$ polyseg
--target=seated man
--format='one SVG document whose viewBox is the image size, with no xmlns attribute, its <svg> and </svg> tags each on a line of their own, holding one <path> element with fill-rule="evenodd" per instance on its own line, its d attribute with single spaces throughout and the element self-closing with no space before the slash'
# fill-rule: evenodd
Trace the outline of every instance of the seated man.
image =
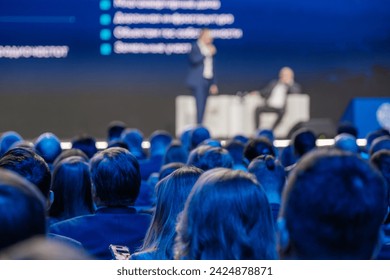
<svg viewBox="0 0 390 280">
<path fill-rule="evenodd" d="M 129 247 L 131 254 L 137 248 L 141 246 L 145 235 L 150 223 L 151 219 L 150 215 L 137 213 L 136 209 L 132 207 L 138 196 L 140 189 L 141 178 L 139 169 L 139 165 L 135 157 L 128 151 L 122 148 L 110 148 L 95 155 L 91 160 L 90 166 L 91 172 L 91 177 L 93 185 L 92 190 L 97 209 L 95 214 L 80 216 L 54 224 L 50 228 L 50 232 L 63 235 L 79 241 L 90 254 L 99 259 L 112 259 L 109 249 L 109 244 L 120 245 L 124 245 Z"/>
<path fill-rule="evenodd" d="M 278 246 L 279 254 L 282 259 L 370 259 L 375 257 L 380 247 L 383 234 L 381 226 L 387 212 L 386 185 L 381 175 L 370 164 L 353 154 L 333 149 L 325 149 L 311 152 L 303 157 L 289 176 L 282 203 L 281 212 L 278 221 Z"/>
<path fill-rule="evenodd" d="M 260 91 L 261 96 L 265 98 L 265 102 L 264 106 L 258 107 L 255 112 L 255 130 L 259 129 L 260 123 L 260 118 L 262 113 L 277 113 L 277 118 L 271 129 L 274 130 L 278 126 L 282 119 L 285 112 L 286 103 L 287 99 L 287 94 L 294 93 L 301 93 L 301 86 L 294 81 L 294 73 L 292 69 L 288 67 L 284 67 L 279 71 L 279 80 L 274 80 L 269 83 L 266 88 Z"/>
</svg>

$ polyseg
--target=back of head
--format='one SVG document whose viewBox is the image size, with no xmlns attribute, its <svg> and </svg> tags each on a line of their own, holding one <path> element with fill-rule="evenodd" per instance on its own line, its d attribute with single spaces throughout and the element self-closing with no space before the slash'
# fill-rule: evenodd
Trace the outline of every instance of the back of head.
<svg viewBox="0 0 390 280">
<path fill-rule="evenodd" d="M 110 148 L 96 154 L 91 160 L 90 167 L 92 182 L 95 193 L 95 202 L 97 206 L 128 206 L 133 204 L 137 198 L 140 190 L 141 179 L 138 161 L 130 152 L 122 148 Z"/>
<path fill-rule="evenodd" d="M 257 137 L 264 137 L 268 139 L 271 143 L 273 143 L 275 139 L 273 131 L 269 129 L 264 129 L 260 130 L 257 134 Z"/>
<path fill-rule="evenodd" d="M 84 152 L 88 157 L 88 158 L 92 158 L 97 152 L 98 151 L 96 147 L 96 141 L 93 137 L 86 135 L 81 135 L 72 139 L 72 149 L 78 149 Z"/>
<path fill-rule="evenodd" d="M 191 130 L 190 138 L 191 140 L 191 149 L 192 149 L 196 148 L 199 144 L 208 139 L 211 138 L 209 130 L 206 127 L 202 126 L 199 125 Z"/>
<path fill-rule="evenodd" d="M 54 162 L 58 155 L 60 155 L 62 151 L 60 140 L 53 134 L 51 133 L 43 133 L 45 134 L 40 135 L 36 141 L 35 142 L 35 149 L 38 154 L 49 164 L 51 164 Z"/>
<path fill-rule="evenodd" d="M 138 159 L 142 159 L 145 157 L 144 154 L 142 146 L 143 138 L 144 138 L 142 133 L 140 130 L 131 128 L 127 128 L 122 132 L 121 136 L 121 140 L 126 143 L 130 152 Z"/>
<path fill-rule="evenodd" d="M 162 166 L 159 172 L 159 178 L 157 179 L 161 180 L 166 177 L 172 173 L 176 170 L 180 168 L 185 166 L 185 164 L 184 163 L 176 162 L 171 162 L 173 163 L 169 163 Z"/>
<path fill-rule="evenodd" d="M 122 132 L 126 129 L 126 125 L 124 122 L 120 121 L 113 121 L 109 123 L 107 130 L 107 138 L 108 142 L 110 142 L 114 140 L 119 140 L 121 137 Z"/>
<path fill-rule="evenodd" d="M 0 137 L 0 156 L 1 156 L 7 152 L 14 143 L 18 142 L 23 140 L 21 136 L 16 132 L 12 131 L 6 131 L 8 132 L 4 132 Z"/>
<path fill-rule="evenodd" d="M 46 199 L 49 197 L 51 178 L 51 174 L 49 168 L 47 164 L 42 157 L 32 151 L 28 149 L 20 148 L 16 148 L 10 150 L 0 158 L 0 167 L 6 169 L 13 171 L 17 173 L 30 182 L 37 186 Z"/>
<path fill-rule="evenodd" d="M 353 153 L 357 153 L 359 152 L 359 148 L 357 144 L 356 139 L 353 135 L 346 133 L 340 133 L 342 134 L 338 134 L 335 138 L 335 147 L 340 150 L 349 152 Z"/>
<path fill-rule="evenodd" d="M 188 126 L 190 127 L 186 127 L 182 133 L 180 135 L 180 141 L 183 146 L 183 147 L 188 153 L 191 149 L 191 135 L 193 128 L 192 126 Z"/>
<path fill-rule="evenodd" d="M 83 158 L 76 156 L 68 157 L 57 164 L 53 172 L 52 183 L 52 190 L 55 194 L 55 198 L 50 210 L 50 216 L 61 219 L 67 219 L 82 215 L 89 214 L 93 212 L 92 196 L 91 191 L 91 183 L 88 163 Z"/>
<path fill-rule="evenodd" d="M 275 156 L 273 145 L 267 138 L 263 137 L 259 137 L 249 141 L 246 145 L 244 151 L 244 155 L 246 159 L 250 162 L 251 161 L 255 158 L 261 155 L 270 155 Z"/>
<path fill-rule="evenodd" d="M 179 213 L 184 209 L 184 205 L 188 196 L 191 191 L 193 186 L 202 173 L 203 171 L 197 168 L 185 166 L 176 170 L 162 180 L 156 185 L 157 199 L 156 206 L 150 227 L 146 236 L 142 250 L 154 249 L 154 247 L 157 247 L 157 259 L 173 259 L 173 247 L 175 232 L 175 226 Z"/>
<path fill-rule="evenodd" d="M 256 176 L 257 180 L 264 189 L 267 195 L 274 194 L 280 196 L 282 192 L 285 183 L 286 177 L 286 173 L 283 166 L 281 165 L 279 161 L 275 160 L 274 156 L 266 155 L 267 156 L 262 155 L 254 159 L 250 164 L 248 168 L 248 171 Z"/>
<path fill-rule="evenodd" d="M 168 132 L 160 130 L 158 130 L 153 133 L 150 138 L 150 155 L 153 156 L 164 156 L 166 152 L 167 148 L 168 148 L 172 141 L 172 137 Z"/>
<path fill-rule="evenodd" d="M 229 141 L 225 146 L 225 148 L 229 153 L 231 155 L 234 162 L 235 163 L 243 163 L 244 157 L 244 152 L 245 146 L 242 142 L 235 140 L 231 140 L 233 141 Z"/>
<path fill-rule="evenodd" d="M 232 168 L 233 166 L 233 160 L 229 153 L 226 149 L 207 146 L 200 146 L 192 151 L 187 162 L 187 165 L 191 165 L 201 169 L 205 171 L 208 170 L 219 167 Z"/>
<path fill-rule="evenodd" d="M 245 145 L 249 140 L 249 138 L 245 136 L 241 135 L 236 135 L 231 139 L 234 141 L 238 141 L 244 144 Z"/>
<path fill-rule="evenodd" d="M 369 152 L 371 147 L 372 142 L 377 138 L 383 136 L 388 136 L 390 135 L 389 131 L 388 131 L 384 129 L 379 129 L 375 131 L 373 131 L 367 134 L 366 139 L 366 151 Z"/>
<path fill-rule="evenodd" d="M 181 143 L 176 141 L 173 141 L 167 149 L 167 150 L 164 157 L 164 164 L 166 164 L 176 162 L 186 163 L 187 162 L 188 154 L 187 150 L 183 147 Z"/>
<path fill-rule="evenodd" d="M 372 155 L 377 152 L 381 150 L 390 150 L 390 136 L 383 136 L 376 138 L 372 143 L 369 151 L 370 153 L 370 155 Z"/>
<path fill-rule="evenodd" d="M 186 203 L 185 208 L 177 227 L 177 236 L 175 248 L 175 259 L 214 259 L 218 260 L 229 259 L 235 260 L 244 259 L 276 259 L 275 240 L 273 222 L 268 201 L 264 192 L 253 176 L 243 171 L 220 168 L 205 172 L 196 182 Z"/>
<path fill-rule="evenodd" d="M 347 122 L 343 122 L 338 125 L 337 132 L 338 136 L 340 134 L 346 134 L 344 133 L 354 136 L 356 139 L 358 136 L 358 131 L 357 127 L 352 124 L 353 123 Z"/>
<path fill-rule="evenodd" d="M 301 160 L 289 176 L 283 199 L 280 219 L 278 224 L 280 228 L 279 248 L 281 257 L 286 258 L 311 259 L 368 259 L 372 257 L 380 235 L 380 228 L 386 212 L 387 204 L 385 196 L 385 187 L 383 179 L 377 171 L 365 161 L 352 154 L 333 149 L 334 150 L 320 150 L 310 153 Z"/>
<path fill-rule="evenodd" d="M 46 232 L 46 228 L 45 205 L 44 198 L 37 188 L 17 174 L 7 170 L 0 168 L 0 223 L 1 227 L 0 250 L 4 248 L 36 235 L 44 235 Z"/>
<path fill-rule="evenodd" d="M 303 128 L 298 130 L 293 134 L 292 139 L 292 144 L 294 151 L 295 155 L 299 157 L 303 156 L 306 153 L 312 150 L 316 147 L 316 137 L 312 131 L 308 129 Z"/>
<path fill-rule="evenodd" d="M 58 164 L 63 160 L 70 157 L 76 156 L 81 158 L 86 162 L 90 161 L 89 160 L 88 156 L 82 151 L 78 149 L 68 149 L 70 150 L 65 150 L 57 157 L 53 163 L 53 169 L 55 168 L 57 164 Z"/>
</svg>

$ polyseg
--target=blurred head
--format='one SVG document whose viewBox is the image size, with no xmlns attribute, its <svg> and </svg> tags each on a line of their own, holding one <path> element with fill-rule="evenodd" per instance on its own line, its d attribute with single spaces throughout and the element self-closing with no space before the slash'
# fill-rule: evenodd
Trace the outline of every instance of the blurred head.
<svg viewBox="0 0 390 280">
<path fill-rule="evenodd" d="M 151 135 L 150 140 L 150 155 L 153 156 L 164 156 L 166 152 L 167 148 L 168 148 L 172 141 L 172 137 L 169 133 L 165 131 L 159 130 L 160 131 L 156 131 Z"/>
<path fill-rule="evenodd" d="M 96 147 L 96 141 L 93 137 L 85 135 L 75 137 L 72 141 L 72 149 L 78 149 L 84 152 L 88 157 L 88 158 L 92 158 L 97 152 L 98 151 Z"/>
<path fill-rule="evenodd" d="M 162 180 L 163 179 L 172 173 L 176 170 L 185 166 L 185 164 L 184 163 L 176 162 L 171 162 L 173 163 L 169 163 L 162 166 L 160 170 L 158 180 Z"/>
<path fill-rule="evenodd" d="M 219 167 L 232 168 L 233 166 L 233 160 L 228 151 L 222 148 L 218 148 L 207 146 L 200 146 L 193 150 L 190 154 L 186 165 L 191 165 L 201 169 L 205 171 L 211 169 Z"/>
<path fill-rule="evenodd" d="M 390 150 L 390 136 L 381 136 L 372 141 L 371 146 L 369 151 L 370 153 L 370 155 L 372 155 L 377 152 L 381 150 Z"/>
<path fill-rule="evenodd" d="M 128 149 L 137 159 L 144 159 L 145 157 L 142 146 L 143 139 L 143 135 L 141 131 L 137 129 L 127 128 L 122 132 L 121 136 L 121 140 L 128 145 Z"/>
<path fill-rule="evenodd" d="M 207 44 L 212 44 L 213 42 L 213 38 L 211 33 L 209 29 L 205 28 L 203 29 L 202 29 L 199 36 L 199 40 L 203 42 L 204 44 L 209 45 Z"/>
<path fill-rule="evenodd" d="M 73 156 L 64 159 L 57 164 L 53 172 L 52 183 L 52 190 L 55 195 L 55 199 L 50 209 L 50 217 L 57 218 L 63 220 L 82 215 L 93 213 L 93 207 L 91 189 L 91 183 L 88 163 L 82 158 L 78 156 Z"/>
<path fill-rule="evenodd" d="M 1 156 L 9 150 L 11 146 L 15 143 L 23 140 L 21 136 L 16 132 L 12 131 L 7 131 L 0 136 L 0 156 Z"/>
<path fill-rule="evenodd" d="M 126 129 L 126 125 L 124 122 L 120 121 L 111 121 L 113 122 L 109 123 L 107 131 L 107 141 L 110 142 L 115 140 L 119 140 L 121 137 L 121 133 Z"/>
<path fill-rule="evenodd" d="M 28 149 L 20 148 L 16 148 L 10 150 L 0 158 L 0 167 L 5 169 L 10 170 L 15 172 L 33 184 L 40 190 L 43 195 L 49 202 L 50 198 L 50 194 L 51 174 L 49 168 L 47 164 L 42 157 L 32 151 Z"/>
<path fill-rule="evenodd" d="M 358 136 L 358 131 L 356 127 L 352 123 L 348 122 L 344 122 L 340 123 L 337 129 L 337 134 L 344 134 L 346 133 L 351 135 L 355 137 L 356 139 Z"/>
<path fill-rule="evenodd" d="M 36 187 L 22 177 L 11 171 L 0 168 L 0 223 L 1 227 L 0 250 L 24 240 L 37 235 L 46 235 L 46 219 L 45 214 L 46 210 L 45 199 Z"/>
<path fill-rule="evenodd" d="M 294 151 L 292 145 L 290 144 L 283 149 L 281 154 L 280 156 L 280 160 L 283 166 L 286 167 L 291 166 L 296 163 L 297 159 L 294 153 Z"/>
<path fill-rule="evenodd" d="M 293 134 L 292 139 L 292 144 L 294 152 L 294 153 L 298 158 L 302 156 L 306 153 L 312 150 L 316 147 L 316 137 L 312 131 L 304 128 L 298 130 Z"/>
<path fill-rule="evenodd" d="M 220 168 L 205 172 L 196 182 L 186 203 L 184 211 L 177 225 L 177 236 L 175 248 L 175 259 L 182 259 L 203 260 L 212 259 L 218 260 L 229 259 L 233 260 L 250 259 L 276 259 L 275 240 L 273 222 L 268 201 L 264 192 L 253 176 L 243 171 Z"/>
<path fill-rule="evenodd" d="M 208 139 L 211 138 L 210 134 L 207 128 L 206 128 L 202 126 L 197 126 L 191 130 L 190 137 L 191 149 L 192 149 L 196 148 L 199 144 Z"/>
<path fill-rule="evenodd" d="M 38 138 L 35 142 L 35 149 L 38 154 L 49 164 L 51 164 L 54 162 L 58 155 L 60 155 L 62 151 L 60 140 L 54 134 L 50 133 L 45 133 L 41 135 Z"/>
<path fill-rule="evenodd" d="M 273 143 L 275 139 L 273 131 L 269 129 L 264 129 L 260 130 L 257 134 L 257 137 L 264 137 L 268 139 L 271 143 Z"/>
<path fill-rule="evenodd" d="M 124 142 L 121 140 L 113 140 L 109 142 L 108 143 L 107 148 L 118 147 L 123 148 L 128 150 L 128 145 Z"/>
<path fill-rule="evenodd" d="M 284 168 L 273 156 L 267 155 L 263 155 L 254 159 L 250 164 L 248 168 L 249 172 L 255 175 L 258 181 L 265 191 L 269 200 L 271 200 L 271 196 L 273 197 L 277 196 L 280 200 L 280 198 L 286 179 L 286 174 Z"/>
<path fill-rule="evenodd" d="M 188 126 L 190 127 L 185 128 L 183 132 L 180 135 L 180 141 L 183 146 L 183 147 L 187 152 L 190 151 L 191 147 L 191 135 L 193 127 L 192 126 Z"/>
<path fill-rule="evenodd" d="M 385 196 L 385 186 L 382 176 L 369 164 L 355 155 L 333 149 L 334 150 L 320 150 L 314 151 L 302 158 L 290 175 L 284 193 L 280 218 L 278 222 L 279 230 L 279 253 L 282 258 L 305 259 L 371 259 L 380 239 L 380 230 L 387 208 L 387 204 Z"/>
<path fill-rule="evenodd" d="M 259 138 L 251 139 L 246 145 L 244 151 L 244 155 L 246 159 L 250 162 L 251 161 L 255 158 L 261 155 L 270 155 L 275 156 L 273 144 L 266 138 L 264 137 L 257 137 Z"/>
<path fill-rule="evenodd" d="M 174 162 L 186 163 L 187 162 L 188 154 L 187 150 L 183 147 L 181 143 L 176 141 L 173 141 L 167 149 L 167 150 L 164 157 L 164 164 L 166 164 Z"/>
<path fill-rule="evenodd" d="M 244 145 L 249 141 L 248 137 L 241 135 L 237 135 L 233 137 L 232 140 L 234 141 L 238 141 L 244 144 Z"/>
<path fill-rule="evenodd" d="M 390 150 L 380 150 L 372 155 L 370 159 L 370 161 L 381 173 L 385 179 L 385 180 L 387 184 L 387 195 L 389 206 L 390 204 Z"/>
<path fill-rule="evenodd" d="M 193 186 L 203 171 L 194 167 L 183 167 L 178 169 L 163 179 L 156 185 L 157 199 L 156 206 L 150 227 L 146 235 L 142 250 L 154 249 L 157 250 L 157 259 L 173 259 L 173 246 L 175 234 L 175 227 L 178 214 L 184 209 L 184 205 L 189 194 Z"/>
<path fill-rule="evenodd" d="M 377 138 L 383 136 L 388 136 L 390 135 L 389 131 L 388 131 L 384 129 L 378 129 L 380 130 L 373 131 L 367 134 L 366 139 L 367 143 L 366 144 L 366 151 L 369 152 L 371 147 L 372 142 Z"/>
<path fill-rule="evenodd" d="M 342 134 L 338 134 L 335 138 L 335 147 L 340 150 L 354 153 L 358 153 L 359 151 L 359 147 L 356 142 L 356 138 L 352 135 L 347 133 L 340 133 Z"/>
<path fill-rule="evenodd" d="M 289 67 L 283 67 L 279 72 L 279 80 L 284 83 L 289 85 L 294 83 L 294 74 L 293 70 Z"/>
<path fill-rule="evenodd" d="M 96 154 L 91 160 L 90 165 L 90 170 L 94 193 L 94 200 L 97 206 L 126 206 L 133 205 L 138 196 L 140 189 L 141 178 L 138 161 L 130 152 L 122 148 L 110 148 Z"/>
<path fill-rule="evenodd" d="M 53 170 L 58 164 L 58 163 L 67 158 L 75 156 L 79 157 L 88 164 L 89 159 L 87 155 L 82 151 L 78 149 L 70 149 L 68 150 L 64 150 L 55 160 L 53 164 Z"/>
</svg>

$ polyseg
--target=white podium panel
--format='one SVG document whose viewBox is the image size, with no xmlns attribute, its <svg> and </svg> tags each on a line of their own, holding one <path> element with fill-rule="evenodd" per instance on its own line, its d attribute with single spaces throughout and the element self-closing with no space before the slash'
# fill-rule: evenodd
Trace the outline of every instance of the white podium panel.
<svg viewBox="0 0 390 280">
<path fill-rule="evenodd" d="M 264 100 L 257 94 L 252 94 L 243 97 L 231 95 L 221 95 L 209 96 L 207 102 L 204 119 L 204 124 L 210 131 L 212 137 L 219 138 L 229 138 L 239 134 L 244 135 L 249 137 L 254 135 L 255 131 L 255 112 L 256 108 L 264 104 Z M 280 124 L 276 129 L 274 133 L 277 138 L 285 138 L 288 134 L 293 126 L 300 122 L 308 121 L 310 118 L 310 99 L 308 95 L 304 94 L 289 94 L 287 100 L 287 106 L 285 114 Z M 179 136 L 182 131 L 188 126 L 196 124 L 196 113 L 195 98 L 192 96 L 178 96 L 176 99 L 176 135 Z M 263 113 L 261 122 L 262 128 L 270 128 L 276 119 L 276 114 L 272 113 Z"/>
</svg>

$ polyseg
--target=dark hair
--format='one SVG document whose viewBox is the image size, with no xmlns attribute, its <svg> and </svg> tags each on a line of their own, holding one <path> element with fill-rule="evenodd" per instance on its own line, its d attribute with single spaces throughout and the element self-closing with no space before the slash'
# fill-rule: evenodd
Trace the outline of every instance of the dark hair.
<svg viewBox="0 0 390 280">
<path fill-rule="evenodd" d="M 114 140 L 117 140 L 121 138 L 121 133 L 125 130 L 126 126 L 126 125 L 124 122 L 120 121 L 113 121 L 109 123 L 107 131 L 107 138 L 108 142 L 110 142 Z"/>
<path fill-rule="evenodd" d="M 272 216 L 267 198 L 264 192 L 253 176 L 243 171 L 220 168 L 204 172 L 194 186 L 188 198 L 182 215 L 177 226 L 177 235 L 175 247 L 175 259 L 213 259 L 217 260 L 228 259 L 236 260 L 243 259 L 276 259 L 275 236 Z"/>
<path fill-rule="evenodd" d="M 290 166 L 296 163 L 297 161 L 297 159 L 294 153 L 292 145 L 290 144 L 283 149 L 280 156 L 280 160 L 283 166 L 286 167 Z"/>
<path fill-rule="evenodd" d="M 203 145 L 205 146 L 200 146 L 193 150 L 190 154 L 186 165 L 192 165 L 205 171 L 214 168 L 220 167 L 233 168 L 233 160 L 229 153 L 226 149 L 207 146 Z"/>
<path fill-rule="evenodd" d="M 96 194 L 96 201 L 97 206 L 127 206 L 133 204 L 137 198 L 140 190 L 141 179 L 138 161 L 130 152 L 122 148 L 110 148 L 100 152 L 91 159 L 90 168 L 92 181 Z"/>
<path fill-rule="evenodd" d="M 390 150 L 390 136 L 381 136 L 372 141 L 371 146 L 369 151 L 370 155 L 372 155 L 377 152 L 381 150 Z"/>
<path fill-rule="evenodd" d="M 366 139 L 366 151 L 369 152 L 371 147 L 372 142 L 377 138 L 383 136 L 389 136 L 390 134 L 390 132 L 384 129 L 379 129 L 375 131 L 373 131 L 367 134 Z"/>
<path fill-rule="evenodd" d="M 76 156 L 81 158 L 86 162 L 88 163 L 89 159 L 87 155 L 82 151 L 78 149 L 68 149 L 70 150 L 65 150 L 57 157 L 53 163 L 53 169 L 63 160 L 70 157 Z"/>
<path fill-rule="evenodd" d="M 17 173 L 35 185 L 41 192 L 45 198 L 49 197 L 51 178 L 51 174 L 49 168 L 47 164 L 42 157 L 37 154 L 31 150 L 22 148 L 15 148 L 10 150 L 0 158 L 0 167 L 6 169 L 11 170 Z"/>
<path fill-rule="evenodd" d="M 36 235 L 43 235 L 46 233 L 45 200 L 37 188 L 17 174 L 13 172 L 0 168 L 0 223 L 1 227 L 0 250 L 9 246 Z"/>
<path fill-rule="evenodd" d="M 268 139 L 272 144 L 275 139 L 275 137 L 273 131 L 269 129 L 262 129 L 258 131 L 257 136 L 258 137 L 264 137 Z"/>
<path fill-rule="evenodd" d="M 180 135 L 180 141 L 183 146 L 183 147 L 188 153 L 191 149 L 191 135 L 193 128 L 194 127 L 187 127 Z"/>
<path fill-rule="evenodd" d="M 128 148 L 129 151 L 138 159 L 145 159 L 146 157 L 142 147 L 143 138 L 143 134 L 140 130 L 131 128 L 127 128 L 122 132 L 121 136 L 121 140 L 127 144 Z"/>
<path fill-rule="evenodd" d="M 281 216 L 284 220 L 290 237 L 290 245 L 282 255 L 289 254 L 301 259 L 367 259 L 371 258 L 378 241 L 380 228 L 387 209 L 387 203 L 385 199 L 385 187 L 383 179 L 377 171 L 365 161 L 352 154 L 333 149 L 325 149 L 311 152 L 300 161 L 290 175 L 284 194 L 281 212 Z"/>
<path fill-rule="evenodd" d="M 0 139 L 0 156 L 1 156 L 7 152 L 14 143 L 15 145 L 15 143 L 23 140 L 21 136 L 16 132 L 12 131 L 8 131 L 1 134 Z"/>
<path fill-rule="evenodd" d="M 166 164 L 174 162 L 178 162 L 185 163 L 187 162 L 188 154 L 188 153 L 181 143 L 177 141 L 173 141 L 167 149 L 163 160 L 164 164 Z"/>
<path fill-rule="evenodd" d="M 151 136 L 150 137 L 150 155 L 152 156 L 159 155 L 164 156 L 167 149 L 171 143 L 172 141 L 172 136 L 167 132 L 162 130 L 158 130 L 154 132 L 153 132 Z"/>
<path fill-rule="evenodd" d="M 121 140 L 120 140 L 116 139 L 118 140 L 113 140 L 109 142 L 108 143 L 107 148 L 118 147 L 123 148 L 128 150 L 128 145 L 124 142 Z"/>
<path fill-rule="evenodd" d="M 372 155 L 370 159 L 370 161 L 381 173 L 385 179 L 387 184 L 387 195 L 389 206 L 390 204 L 390 150 L 380 150 Z"/>
<path fill-rule="evenodd" d="M 245 146 L 242 142 L 235 140 L 231 140 L 226 144 L 224 148 L 228 151 L 232 158 L 234 162 L 235 163 L 247 165 L 247 161 L 245 160 L 244 159 L 244 152 Z"/>
<path fill-rule="evenodd" d="M 337 135 L 342 134 L 346 134 L 344 133 L 354 136 L 356 139 L 358 136 L 358 131 L 357 127 L 352 124 L 353 123 L 347 122 L 340 122 L 337 129 Z"/>
<path fill-rule="evenodd" d="M 244 155 L 246 159 L 250 162 L 251 161 L 258 156 L 263 155 L 270 155 L 275 156 L 273 145 L 267 138 L 263 137 L 257 137 L 259 138 L 251 139 L 246 145 L 244 151 Z"/>
<path fill-rule="evenodd" d="M 96 141 L 93 137 L 86 135 L 81 135 L 72 139 L 72 149 L 78 149 L 84 152 L 88 157 L 88 158 L 92 158 L 97 152 L 98 151 L 96 147 Z"/>
<path fill-rule="evenodd" d="M 157 197 L 156 207 L 153 216 L 151 224 L 147 233 L 142 247 L 140 251 L 148 251 L 153 250 L 155 251 L 154 256 L 155 259 L 173 259 L 173 247 L 175 235 L 175 227 L 178 214 L 184 209 L 184 205 L 189 194 L 193 186 L 203 171 L 194 167 L 183 167 L 178 169 L 160 181 L 159 182 L 156 187 Z"/>
<path fill-rule="evenodd" d="M 58 163 L 53 171 L 52 184 L 52 190 L 55 194 L 55 198 L 50 210 L 50 217 L 56 218 L 60 220 L 63 220 L 82 215 L 93 213 L 93 207 L 91 189 L 91 182 L 90 178 L 89 167 L 83 158 L 77 156 L 73 156 L 65 159 Z"/>
<path fill-rule="evenodd" d="M 268 194 L 273 192 L 279 195 L 281 195 L 286 179 L 286 173 L 283 166 L 272 156 L 268 155 L 263 155 L 254 159 L 250 164 L 248 168 L 248 171 L 256 176 L 257 180 L 264 189 L 267 195 Z"/>
<path fill-rule="evenodd" d="M 38 138 L 35 142 L 35 149 L 38 154 L 49 164 L 51 164 L 54 162 L 58 155 L 60 155 L 62 151 L 60 140 L 54 134 L 50 133 L 45 133 L 41 135 Z"/>
<path fill-rule="evenodd" d="M 312 131 L 308 129 L 304 128 L 298 130 L 293 134 L 292 139 L 292 144 L 295 155 L 299 157 L 303 156 L 306 153 L 312 150 L 316 147 L 316 137 Z"/>
<path fill-rule="evenodd" d="M 185 164 L 183 163 L 177 162 L 173 162 L 162 166 L 159 172 L 159 176 L 158 180 L 161 180 L 169 175 L 176 170 L 180 168 L 185 166 Z"/>
<path fill-rule="evenodd" d="M 199 125 L 197 126 L 191 130 L 190 137 L 191 149 L 193 149 L 195 148 L 201 143 L 205 140 L 210 138 L 210 134 L 209 130 L 206 127 Z"/>
</svg>

